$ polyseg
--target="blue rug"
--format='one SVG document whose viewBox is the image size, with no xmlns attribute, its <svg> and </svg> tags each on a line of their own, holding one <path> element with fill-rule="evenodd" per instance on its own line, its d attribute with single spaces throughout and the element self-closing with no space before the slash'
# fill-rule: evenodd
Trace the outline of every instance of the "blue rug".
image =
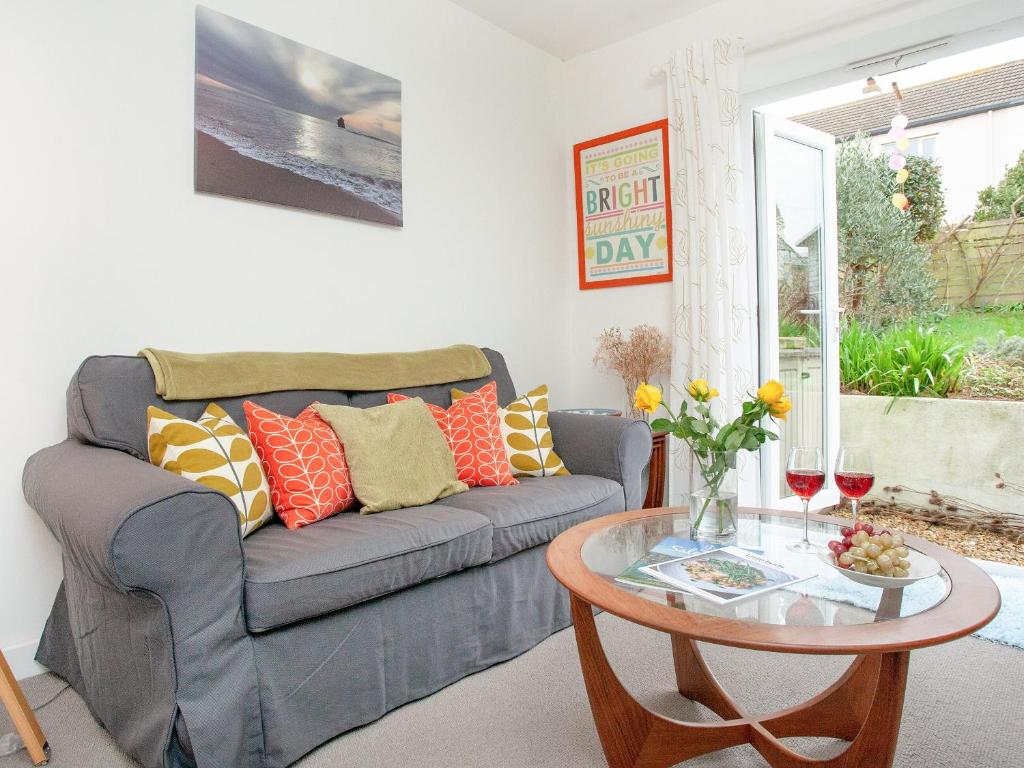
<svg viewBox="0 0 1024 768">
<path fill-rule="evenodd" d="M 977 632 L 974 636 L 1015 647 L 1024 649 L 1024 568 L 981 560 L 971 560 L 991 577 L 1000 591 L 1002 599 L 1001 609 L 994 620 Z M 878 604 L 878 589 L 855 583 L 840 577 L 843 581 L 827 578 L 814 578 L 796 588 L 808 595 L 822 597 L 873 610 Z M 907 615 L 920 612 L 940 600 L 945 592 L 945 584 L 938 576 L 914 584 L 904 590 L 903 601 L 903 614 Z"/>
<path fill-rule="evenodd" d="M 976 636 L 1024 649 L 1024 568 L 992 562 L 972 559 L 973 562 L 987 572 L 999 588 L 1002 598 L 1002 606 L 1000 611 L 992 622 L 978 632 Z"/>
</svg>

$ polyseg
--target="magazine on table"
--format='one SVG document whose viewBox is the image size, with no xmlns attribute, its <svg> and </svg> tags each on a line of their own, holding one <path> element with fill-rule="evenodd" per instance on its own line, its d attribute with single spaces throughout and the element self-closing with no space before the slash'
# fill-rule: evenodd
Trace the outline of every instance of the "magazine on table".
<svg viewBox="0 0 1024 768">
<path fill-rule="evenodd" d="M 643 571 L 644 567 L 715 549 L 719 545 L 678 537 L 665 537 L 645 555 L 616 577 L 615 581 L 634 587 L 658 589 L 664 591 L 679 591 L 678 588 L 662 580 Z"/>
<path fill-rule="evenodd" d="M 719 604 L 726 604 L 782 587 L 789 586 L 813 577 L 794 574 L 775 563 L 738 547 L 727 546 L 651 563 L 640 567 L 641 572 L 668 585 L 669 589 L 691 592 Z"/>
</svg>

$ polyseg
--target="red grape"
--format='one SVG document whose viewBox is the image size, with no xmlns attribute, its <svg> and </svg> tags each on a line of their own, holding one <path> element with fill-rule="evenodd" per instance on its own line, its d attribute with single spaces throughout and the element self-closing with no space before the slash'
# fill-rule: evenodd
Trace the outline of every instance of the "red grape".
<svg viewBox="0 0 1024 768">
<path fill-rule="evenodd" d="M 848 548 L 852 546 L 852 537 L 848 535 L 849 536 L 845 536 L 842 542 L 844 546 Z"/>
<path fill-rule="evenodd" d="M 850 537 L 854 534 L 854 529 L 848 526 L 841 527 L 841 534 L 844 538 L 846 537 Z"/>
</svg>

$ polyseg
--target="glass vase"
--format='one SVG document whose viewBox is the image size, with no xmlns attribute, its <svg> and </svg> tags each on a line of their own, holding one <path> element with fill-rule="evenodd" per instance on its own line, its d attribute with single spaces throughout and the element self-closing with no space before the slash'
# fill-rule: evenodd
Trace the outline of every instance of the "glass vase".
<svg viewBox="0 0 1024 768">
<path fill-rule="evenodd" d="M 692 539 L 704 539 L 721 540 L 733 537 L 737 531 L 738 506 L 736 452 L 694 452 L 693 456 L 689 500 L 690 534 Z"/>
</svg>

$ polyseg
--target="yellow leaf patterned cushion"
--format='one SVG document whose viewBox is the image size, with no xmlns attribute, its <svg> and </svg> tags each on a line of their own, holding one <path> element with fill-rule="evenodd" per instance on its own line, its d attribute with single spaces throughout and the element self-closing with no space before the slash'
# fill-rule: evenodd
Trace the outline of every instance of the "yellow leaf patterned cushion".
<svg viewBox="0 0 1024 768">
<path fill-rule="evenodd" d="M 152 464 L 221 492 L 231 500 L 238 511 L 242 538 L 266 523 L 273 515 L 268 484 L 258 457 L 248 436 L 220 406 L 210 402 L 198 422 L 193 422 L 152 406 L 147 409 L 148 458 Z"/>
<path fill-rule="evenodd" d="M 539 477 L 570 474 L 553 448 L 553 439 L 548 423 L 548 385 L 541 385 L 499 410 L 502 435 L 509 462 L 515 477 L 532 476 Z M 454 401 L 469 394 L 454 388 L 450 392 Z"/>
</svg>

